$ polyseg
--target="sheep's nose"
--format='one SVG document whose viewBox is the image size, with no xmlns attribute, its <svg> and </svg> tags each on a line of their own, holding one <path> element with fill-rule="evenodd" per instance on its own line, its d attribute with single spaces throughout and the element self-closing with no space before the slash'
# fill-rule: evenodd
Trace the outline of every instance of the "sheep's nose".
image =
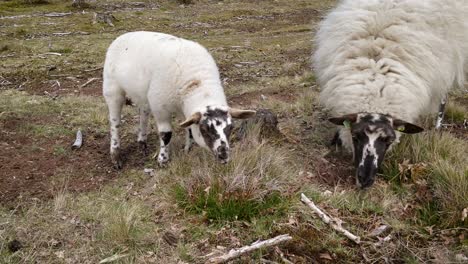
<svg viewBox="0 0 468 264">
<path fill-rule="evenodd" d="M 229 157 L 228 153 L 229 149 L 229 148 L 223 145 L 222 145 L 218 147 L 216 152 L 217 156 L 217 157 L 222 163 L 226 163 Z"/>
</svg>

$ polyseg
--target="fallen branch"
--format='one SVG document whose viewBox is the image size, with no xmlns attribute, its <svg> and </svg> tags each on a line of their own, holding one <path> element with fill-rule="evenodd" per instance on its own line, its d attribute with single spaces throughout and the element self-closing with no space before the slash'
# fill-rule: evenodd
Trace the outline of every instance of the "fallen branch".
<svg viewBox="0 0 468 264">
<path fill-rule="evenodd" d="M 0 58 L 5 58 L 14 57 L 15 55 L 13 52 L 12 54 L 8 54 L 0 56 Z"/>
<path fill-rule="evenodd" d="M 72 12 L 65 13 L 61 13 L 51 12 L 53 13 L 44 14 L 45 17 L 62 17 L 67 16 L 72 14 Z"/>
<path fill-rule="evenodd" d="M 285 234 L 267 240 L 261 241 L 257 241 L 252 244 L 249 246 L 245 246 L 237 249 L 233 249 L 229 251 L 229 253 L 219 256 L 210 258 L 207 262 L 208 263 L 224 263 L 228 261 L 239 257 L 244 254 L 251 252 L 258 249 L 275 245 L 292 239 L 292 237 L 287 234 Z"/>
<path fill-rule="evenodd" d="M 80 88 L 83 88 L 92 82 L 96 80 L 98 80 L 101 78 L 92 78 L 87 81 L 87 82 L 80 86 Z"/>
<path fill-rule="evenodd" d="M 55 32 L 57 33 L 52 33 L 52 35 L 60 36 L 64 36 L 72 34 L 72 32 Z"/>
<path fill-rule="evenodd" d="M 117 254 L 115 255 L 114 255 L 110 257 L 104 259 L 99 262 L 100 264 L 113 262 L 122 258 L 128 257 L 130 255 L 128 254 Z"/>
<path fill-rule="evenodd" d="M 90 72 L 99 70 L 103 69 L 102 65 L 101 67 L 98 67 L 93 69 L 83 70 L 85 72 Z"/>
<path fill-rule="evenodd" d="M 62 55 L 61 53 L 53 52 L 47 52 L 49 53 L 38 54 L 37 56 L 42 58 L 46 58 L 43 56 L 47 55 L 49 55 L 62 56 Z"/>
<path fill-rule="evenodd" d="M 339 232 L 343 233 L 346 237 L 353 241 L 357 244 L 360 244 L 360 237 L 353 234 L 341 226 L 342 221 L 339 219 L 333 219 L 331 218 L 319 208 L 306 196 L 302 193 L 301 196 L 301 201 L 311 208 L 314 212 L 318 214 L 322 221 L 329 225 L 334 229 Z"/>
<path fill-rule="evenodd" d="M 77 149 L 81 147 L 83 139 L 82 141 L 82 132 L 79 130 L 78 130 L 76 135 L 76 139 L 73 145 L 72 144 L 72 149 Z"/>
</svg>

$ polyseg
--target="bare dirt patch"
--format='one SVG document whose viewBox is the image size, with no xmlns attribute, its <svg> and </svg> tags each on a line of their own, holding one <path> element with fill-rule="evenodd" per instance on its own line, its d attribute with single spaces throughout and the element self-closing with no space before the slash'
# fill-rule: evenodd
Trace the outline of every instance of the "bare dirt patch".
<svg viewBox="0 0 468 264">
<path fill-rule="evenodd" d="M 19 201 L 34 199 L 44 200 L 51 198 L 64 188 L 72 192 L 83 192 L 98 189 L 105 183 L 118 177 L 120 173 L 112 168 L 109 157 L 108 150 L 109 139 L 107 134 L 84 131 L 84 143 L 81 149 L 72 152 L 71 147 L 75 137 L 67 135 L 53 137 L 33 136 L 17 131 L 18 127 L 26 121 L 20 118 L 12 118 L 1 122 L 0 143 L 3 149 L 0 153 L 0 204 L 14 205 Z M 148 160 L 138 148 L 137 142 L 123 142 L 123 154 L 126 158 L 124 169 L 139 168 L 143 169 L 144 162 Z M 27 122 L 39 124 L 46 122 L 53 122 L 53 119 L 44 119 L 38 120 L 27 120 Z M 149 142 L 151 147 L 157 145 L 154 139 Z"/>
<path fill-rule="evenodd" d="M 296 100 L 297 96 L 296 92 L 292 90 L 282 90 L 280 91 L 255 91 L 249 92 L 239 95 L 233 95 L 228 98 L 229 103 L 233 105 L 250 106 L 258 104 L 259 101 L 265 100 L 272 99 L 287 103 L 292 103 Z"/>
</svg>

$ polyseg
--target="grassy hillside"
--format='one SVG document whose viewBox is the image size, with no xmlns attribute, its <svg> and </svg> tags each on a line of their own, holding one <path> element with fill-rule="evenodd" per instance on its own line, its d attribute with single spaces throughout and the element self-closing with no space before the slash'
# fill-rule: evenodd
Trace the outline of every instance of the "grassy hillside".
<svg viewBox="0 0 468 264">
<path fill-rule="evenodd" d="M 388 156 L 383 170 L 374 186 L 366 191 L 356 190 L 350 156 L 328 147 L 335 130 L 317 104 L 318 89 L 309 61 L 314 46 L 312 38 L 318 22 L 336 2 L 312 0 L 218 1 L 200 0 L 186 6 L 177 1 L 88 1 L 90 6 L 84 9 L 71 7 L 71 1 L 50 0 L 46 1 L 9 0 L 0 3 L 0 263 L 97 263 L 106 258 L 115 256 L 113 263 L 204 263 L 204 256 L 214 252 L 224 252 L 256 241 L 287 233 L 294 237 L 292 241 L 243 256 L 232 263 L 343 263 L 358 262 L 381 263 L 462 263 L 468 255 L 468 133 L 461 125 L 467 117 L 468 95 L 462 91 L 451 94 L 447 116 L 448 127 L 439 132 L 431 131 L 433 120 L 427 120 L 428 131 L 416 136 L 404 137 L 400 145 Z M 215 163 L 211 154 L 197 147 L 188 155 L 181 149 L 184 138 L 181 128 L 176 128 L 171 164 L 162 170 L 151 157 L 158 149 L 157 132 L 152 122 L 149 145 L 153 153 L 145 157 L 136 144 L 137 108 L 129 106 L 124 107 L 122 141 L 126 161 L 122 171 L 115 171 L 110 164 L 107 108 L 101 95 L 102 67 L 106 49 L 112 40 L 122 33 L 136 30 L 159 31 L 195 40 L 207 47 L 216 59 L 230 105 L 245 108 L 269 108 L 278 115 L 280 134 L 271 136 L 263 136 L 258 125 L 249 125 L 246 139 L 234 139 L 233 160 L 226 166 Z M 363 244 L 356 245 L 326 225 L 299 201 L 303 191 L 330 215 L 342 219 L 345 227 L 362 238 Z M 116 19 L 112 24 L 93 21 L 95 13 L 110 12 Z M 84 146 L 77 151 L 70 148 L 78 128 L 84 133 Z M 372 232 L 382 224 L 390 228 L 376 236 Z M 144 172 L 144 168 L 153 168 L 151 175 Z"/>
</svg>

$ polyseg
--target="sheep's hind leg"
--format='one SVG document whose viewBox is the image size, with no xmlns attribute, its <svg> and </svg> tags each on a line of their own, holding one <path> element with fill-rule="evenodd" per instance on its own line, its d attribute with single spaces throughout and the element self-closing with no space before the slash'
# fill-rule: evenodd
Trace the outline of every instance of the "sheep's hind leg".
<svg viewBox="0 0 468 264">
<path fill-rule="evenodd" d="M 140 117 L 139 123 L 138 138 L 137 140 L 139 144 L 140 148 L 143 152 L 145 156 L 148 155 L 147 141 L 148 127 L 148 122 L 150 110 L 148 106 L 146 104 L 145 106 L 141 106 L 139 109 L 139 119 Z"/>
<path fill-rule="evenodd" d="M 185 153 L 189 153 L 192 147 L 194 141 L 193 138 L 192 132 L 190 128 L 191 127 L 187 128 L 186 129 L 185 145 L 184 149 Z"/>
<path fill-rule="evenodd" d="M 120 151 L 120 143 L 119 130 L 121 123 L 121 112 L 123 104 L 125 101 L 125 96 L 123 92 L 117 89 L 113 89 L 111 92 L 104 90 L 104 96 L 107 103 L 109 112 L 110 130 L 111 139 L 110 144 L 110 151 L 111 159 L 113 164 L 116 169 L 121 169 L 123 165 L 123 162 Z"/>
</svg>

